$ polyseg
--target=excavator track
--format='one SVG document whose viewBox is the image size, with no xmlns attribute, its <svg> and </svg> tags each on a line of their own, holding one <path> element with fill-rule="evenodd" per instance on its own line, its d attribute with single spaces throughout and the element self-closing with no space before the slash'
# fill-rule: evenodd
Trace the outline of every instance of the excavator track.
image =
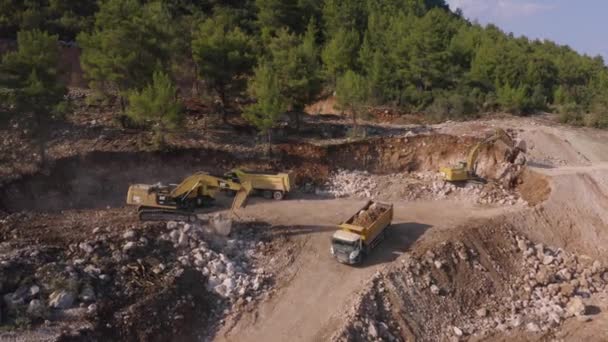
<svg viewBox="0 0 608 342">
<path fill-rule="evenodd" d="M 168 209 L 149 208 L 146 207 L 138 209 L 138 214 L 140 221 L 181 221 L 192 222 L 197 219 L 196 215 L 192 212 Z"/>
</svg>

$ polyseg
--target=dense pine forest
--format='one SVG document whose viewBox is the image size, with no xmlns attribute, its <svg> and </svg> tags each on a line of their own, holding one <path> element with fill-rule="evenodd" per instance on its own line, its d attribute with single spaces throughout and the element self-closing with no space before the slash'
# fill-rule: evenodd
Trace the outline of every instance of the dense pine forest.
<svg viewBox="0 0 608 342">
<path fill-rule="evenodd" d="M 80 62 L 89 85 L 100 97 L 117 96 L 122 113 L 136 122 L 148 123 L 160 131 L 179 125 L 183 116 L 176 84 L 186 74 L 195 75 L 200 85 L 217 99 L 220 115 L 238 99 L 251 99 L 243 109 L 242 116 L 262 131 L 267 131 L 284 111 L 299 112 L 308 104 L 323 96 L 335 94 L 338 104 L 355 116 L 374 106 L 390 106 L 404 113 L 422 113 L 431 120 L 462 119 L 500 110 L 522 116 L 544 110 L 558 112 L 563 122 L 599 127 L 608 126 L 608 71 L 602 58 L 583 55 L 566 46 L 511 35 L 492 25 L 482 26 L 465 19 L 460 11 L 452 12 L 443 0 L 206 0 L 190 1 L 88 0 L 74 1 L 60 0 L 32 1 L 0 0 L 0 38 L 17 42 L 17 49 L 4 53 L 0 67 L 0 115 L 28 114 L 39 127 L 69 109 L 64 102 L 66 91 L 57 68 L 59 42 L 77 46 L 81 51 Z"/>
</svg>

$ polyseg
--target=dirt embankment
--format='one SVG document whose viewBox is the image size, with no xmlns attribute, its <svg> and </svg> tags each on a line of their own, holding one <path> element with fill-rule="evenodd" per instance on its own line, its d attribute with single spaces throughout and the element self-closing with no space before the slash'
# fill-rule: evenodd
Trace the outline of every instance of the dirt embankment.
<svg viewBox="0 0 608 342">
<path fill-rule="evenodd" d="M 533 206 L 542 203 L 550 196 L 551 188 L 547 177 L 539 173 L 526 168 L 524 169 L 519 178 L 517 189 L 521 197 Z"/>
<path fill-rule="evenodd" d="M 438 134 L 418 135 L 407 137 L 395 137 L 370 139 L 326 146 L 318 146 L 310 144 L 304 145 L 281 145 L 281 151 L 289 156 L 299 156 L 312 161 L 316 161 L 320 164 L 331 165 L 332 168 L 353 169 L 362 170 L 381 174 L 399 172 L 437 170 L 442 166 L 453 164 L 464 159 L 468 150 L 478 139 L 468 137 L 460 137 Z"/>
<path fill-rule="evenodd" d="M 456 339 L 479 340 L 493 340 L 507 334 L 532 335 L 540 333 L 550 336 L 564 320 L 574 316 L 588 320 L 595 308 L 587 304 L 605 290 L 608 283 L 608 270 L 599 262 L 587 257 L 568 252 L 558 247 L 535 243 L 518 234 L 516 226 L 494 219 L 489 221 L 472 223 L 456 232 L 444 231 L 429 241 L 422 241 L 411 255 L 406 255 L 373 280 L 370 288 L 355 305 L 344 330 L 333 338 L 338 341 L 389 340 L 410 340 L 431 341 Z"/>
<path fill-rule="evenodd" d="M 139 223 L 130 209 L 69 211 L 51 214 L 16 213 L 0 220 L 0 240 L 7 241 L 0 244 L 0 290 L 3 300 L 0 304 L 2 324 L 17 332 L 0 330 L 1 341 L 17 336 L 23 340 L 52 341 L 200 341 L 212 334 L 222 318 L 250 309 L 268 290 L 272 283 L 274 270 L 283 259 L 274 259 L 276 247 L 289 244 L 284 240 L 275 246 L 269 229 L 260 229 L 261 222 L 236 223 L 229 239 L 211 234 L 207 223 Z M 269 253 L 272 261 L 265 259 Z"/>
<path fill-rule="evenodd" d="M 259 170 L 293 170 L 300 185 L 308 183 L 323 184 L 331 172 L 338 169 L 356 169 L 379 173 L 436 170 L 441 166 L 453 164 L 460 160 L 475 140 L 471 138 L 462 138 L 446 135 L 421 135 L 412 137 L 375 139 L 327 146 L 317 146 L 310 144 L 286 144 L 278 146 L 278 154 L 271 160 L 250 159 L 208 149 L 177 150 L 168 153 L 122 152 L 93 152 L 80 157 L 73 157 L 57 160 L 47 174 L 37 173 L 5 185 L 0 191 L 0 207 L 10 211 L 21 210 L 54 211 L 52 210 L 116 207 L 123 206 L 127 187 L 132 183 L 178 182 L 186 176 L 200 170 L 220 175 L 231 168 L 239 166 Z"/>
</svg>

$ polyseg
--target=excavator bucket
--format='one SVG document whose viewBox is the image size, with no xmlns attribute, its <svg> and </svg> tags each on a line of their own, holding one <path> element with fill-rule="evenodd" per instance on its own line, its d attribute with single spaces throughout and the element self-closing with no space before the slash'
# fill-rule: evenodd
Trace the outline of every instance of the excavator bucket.
<svg viewBox="0 0 608 342">
<path fill-rule="evenodd" d="M 237 192 L 232 204 L 232 210 L 234 210 L 243 207 L 249 195 L 252 190 L 252 186 L 250 182 L 243 182 L 242 184 L 241 182 L 241 187 Z"/>
</svg>

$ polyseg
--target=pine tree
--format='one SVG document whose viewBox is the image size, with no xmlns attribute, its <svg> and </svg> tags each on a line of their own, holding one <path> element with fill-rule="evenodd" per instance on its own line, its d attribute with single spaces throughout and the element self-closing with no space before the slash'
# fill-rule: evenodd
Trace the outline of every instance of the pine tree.
<svg viewBox="0 0 608 342">
<path fill-rule="evenodd" d="M 357 115 L 367 98 L 367 90 L 364 78 L 352 70 L 347 70 L 338 80 L 336 86 L 336 98 L 338 105 L 343 109 L 350 110 L 354 129 L 356 133 L 357 128 Z"/>
<path fill-rule="evenodd" d="M 96 13 L 94 30 L 90 33 L 84 32 L 77 37 L 82 50 L 80 61 L 86 76 L 91 82 L 92 87 L 104 93 L 114 91 L 118 92 L 121 108 L 125 109 L 124 96 L 128 90 L 142 88 L 149 83 L 155 70 L 160 69 L 166 70 L 169 66 L 174 32 L 167 12 L 160 2 L 151 2 L 143 5 L 137 0 L 109 0 L 101 3 L 100 11 Z"/>
<path fill-rule="evenodd" d="M 0 100 L 9 106 L 10 113 L 14 115 L 20 115 L 26 118 L 31 127 L 30 131 L 37 144 L 41 162 L 45 164 L 46 158 L 45 147 L 49 132 L 49 126 L 52 120 L 61 116 L 66 108 L 65 96 L 68 91 L 62 82 L 57 68 L 59 60 L 58 37 L 38 30 L 19 32 L 17 38 L 18 50 L 4 55 L 0 67 Z"/>
<path fill-rule="evenodd" d="M 359 46 L 359 36 L 357 31 L 353 30 L 340 29 L 326 44 L 322 52 L 322 59 L 325 66 L 325 70 L 327 79 L 331 84 L 335 84 L 338 77 L 347 70 L 355 68 L 355 63 Z"/>
<path fill-rule="evenodd" d="M 195 32 L 192 43 L 193 57 L 198 69 L 199 76 L 218 96 L 221 102 L 222 120 L 227 122 L 226 109 L 230 97 L 239 93 L 244 89 L 246 82 L 245 76 L 249 75 L 255 59 L 250 38 L 240 28 L 231 26 L 229 18 L 221 16 L 208 19 L 200 25 L 199 29 Z"/>
<path fill-rule="evenodd" d="M 321 89 L 319 54 L 316 42 L 316 26 L 312 19 L 308 26 L 306 33 L 301 38 L 283 29 L 278 31 L 276 37 L 272 39 L 269 46 L 270 58 L 269 62 L 277 75 L 280 90 L 288 105 L 295 114 L 296 120 L 296 128 L 299 128 L 299 124 L 300 112 L 304 109 L 305 105 L 311 102 L 317 95 Z"/>
<path fill-rule="evenodd" d="M 248 121 L 258 128 L 261 132 L 267 136 L 268 148 L 268 154 L 272 155 L 272 129 L 279 118 L 287 109 L 287 102 L 281 94 L 279 85 L 279 81 L 272 67 L 268 63 L 263 63 L 256 68 L 254 77 L 250 80 L 249 87 L 249 93 L 257 102 L 246 107 L 242 116 Z"/>
<path fill-rule="evenodd" d="M 165 135 L 168 129 L 172 129 L 178 127 L 182 122 L 184 117 L 181 106 L 177 99 L 177 90 L 168 75 L 158 71 L 153 74 L 152 82 L 140 91 L 136 90 L 131 91 L 128 97 L 129 103 L 126 113 L 136 123 L 152 124 L 156 135 L 156 140 L 162 148 L 165 144 Z"/>
</svg>

